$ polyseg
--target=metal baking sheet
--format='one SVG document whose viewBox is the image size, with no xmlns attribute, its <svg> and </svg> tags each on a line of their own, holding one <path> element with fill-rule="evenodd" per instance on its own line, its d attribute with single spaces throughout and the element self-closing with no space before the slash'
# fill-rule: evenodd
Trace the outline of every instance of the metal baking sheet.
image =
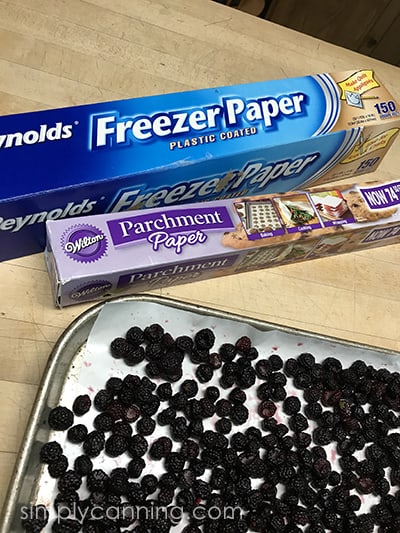
<svg viewBox="0 0 400 533">
<path fill-rule="evenodd" d="M 132 324 L 147 325 L 152 322 L 160 322 L 172 335 L 189 334 L 203 327 L 213 328 L 216 335 L 216 345 L 235 339 L 244 334 L 248 334 L 256 347 L 263 346 L 263 356 L 278 352 L 284 359 L 297 355 L 303 351 L 310 351 L 319 359 L 332 355 L 348 363 L 356 359 L 362 359 L 371 364 L 396 370 L 400 367 L 399 353 L 341 340 L 208 308 L 160 297 L 145 295 L 127 296 L 98 304 L 78 317 L 58 340 L 51 354 L 36 400 L 20 452 L 3 511 L 0 533 L 14 533 L 21 531 L 20 521 L 21 509 L 33 502 L 50 504 L 52 490 L 43 474 L 43 467 L 39 464 L 38 456 L 41 445 L 49 440 L 50 432 L 47 426 L 47 417 L 49 410 L 59 404 L 61 399 L 79 387 L 96 387 L 97 383 L 103 385 L 109 376 L 115 373 L 108 351 L 109 341 L 125 332 Z M 126 366 L 125 373 L 130 371 Z"/>
</svg>

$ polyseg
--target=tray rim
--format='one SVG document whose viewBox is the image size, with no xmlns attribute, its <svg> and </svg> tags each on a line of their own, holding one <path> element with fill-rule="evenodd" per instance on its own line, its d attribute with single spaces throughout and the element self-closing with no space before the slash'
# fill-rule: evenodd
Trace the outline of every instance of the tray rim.
<svg viewBox="0 0 400 533">
<path fill-rule="evenodd" d="M 17 457 L 12 476 L 7 491 L 0 518 L 0 533 L 12 533 L 11 527 L 15 519 L 16 508 L 32 449 L 41 422 L 41 416 L 46 406 L 46 401 L 50 392 L 53 378 L 65 354 L 66 347 L 77 337 L 84 336 L 80 343 L 80 348 L 84 345 L 88 336 L 85 331 L 89 334 L 91 328 L 100 312 L 106 304 L 113 303 L 143 301 L 171 307 L 181 310 L 218 318 L 239 321 L 263 331 L 273 330 L 337 344 L 347 347 L 362 349 L 390 356 L 400 356 L 400 351 L 382 348 L 367 344 L 335 337 L 263 320 L 190 302 L 182 302 L 174 298 L 144 293 L 140 294 L 117 297 L 97 303 L 77 316 L 66 328 L 57 340 L 50 353 L 48 361 L 41 380 Z M 68 360 L 68 366 L 77 351 Z"/>
</svg>

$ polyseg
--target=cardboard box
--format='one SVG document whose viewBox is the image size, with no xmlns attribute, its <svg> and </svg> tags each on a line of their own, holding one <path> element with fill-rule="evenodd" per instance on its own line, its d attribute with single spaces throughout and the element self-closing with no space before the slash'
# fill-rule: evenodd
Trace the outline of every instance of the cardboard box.
<svg viewBox="0 0 400 533">
<path fill-rule="evenodd" d="M 139 292 L 226 275 L 400 242 L 400 181 L 388 183 L 370 183 L 365 186 L 349 186 L 333 189 L 329 187 L 231 200 L 225 200 L 123 213 L 116 213 L 47 222 L 47 243 L 46 257 L 56 305 L 61 307 L 80 302 Z"/>
<path fill-rule="evenodd" d="M 0 153 L 2 184 L 0 192 L 0 260 L 42 251 L 45 243 L 45 221 L 91 214 L 175 205 L 283 191 L 369 172 L 376 169 L 400 128 L 399 106 L 377 79 L 373 71 L 369 69 L 208 89 L 0 117 Z"/>
</svg>

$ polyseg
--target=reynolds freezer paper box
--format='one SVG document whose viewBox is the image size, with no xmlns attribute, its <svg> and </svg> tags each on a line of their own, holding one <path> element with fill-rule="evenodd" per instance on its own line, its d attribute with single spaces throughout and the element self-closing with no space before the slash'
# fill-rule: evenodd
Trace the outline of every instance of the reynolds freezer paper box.
<svg viewBox="0 0 400 533">
<path fill-rule="evenodd" d="M 91 214 L 117 212 L 239 197 L 289 190 L 372 171 L 378 166 L 400 128 L 399 106 L 370 69 L 326 74 L 110 102 L 0 117 L 0 158 L 2 181 L 0 196 L 0 260 L 37 252 L 43 249 L 45 242 L 45 221 Z"/>
<path fill-rule="evenodd" d="M 121 213 L 114 213 L 77 218 L 73 220 L 48 221 L 46 259 L 56 303 L 60 307 L 82 302 L 150 290 L 242 272 L 400 242 L 400 181 L 388 183 L 373 182 L 365 185 L 313 188 L 309 190 L 209 202 Z"/>
</svg>

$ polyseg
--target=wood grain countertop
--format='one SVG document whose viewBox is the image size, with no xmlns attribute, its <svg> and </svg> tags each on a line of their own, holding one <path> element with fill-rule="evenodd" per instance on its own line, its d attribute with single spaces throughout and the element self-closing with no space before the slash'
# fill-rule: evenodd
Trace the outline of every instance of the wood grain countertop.
<svg viewBox="0 0 400 533">
<path fill-rule="evenodd" d="M 142 0 L 138 2 L 126 0 L 0 0 L 0 113 L 4 114 L 191 89 L 365 67 L 373 67 L 396 98 L 400 100 L 400 69 L 320 41 L 208 0 Z M 250 316 L 311 331 L 395 350 L 400 349 L 400 244 L 392 246 L 186 285 L 156 291 L 157 294 Z M 47 359 L 56 340 L 73 319 L 90 306 L 80 305 L 60 310 L 54 309 L 43 254 L 0 263 L 0 326 L 1 348 L 0 381 L 0 508 L 4 499 L 29 415 Z M 400 166 L 399 138 L 384 160 L 378 173 L 381 178 L 398 179 Z"/>
</svg>

